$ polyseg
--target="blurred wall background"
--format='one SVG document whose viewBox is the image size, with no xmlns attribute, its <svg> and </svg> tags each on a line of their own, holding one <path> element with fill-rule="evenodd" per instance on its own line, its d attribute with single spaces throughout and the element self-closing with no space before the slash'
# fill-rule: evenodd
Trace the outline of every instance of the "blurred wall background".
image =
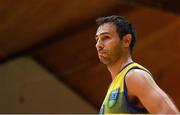
<svg viewBox="0 0 180 115">
<path fill-rule="evenodd" d="M 81 98 L 81 96 L 67 87 L 66 85 L 61 82 L 56 80 L 56 78 L 32 59 L 29 57 L 22 57 L 15 60 L 13 60 L 5 64 L 0 67 L 0 74 L 4 77 L 0 77 L 0 89 L 1 93 L 0 104 L 0 112 L 3 113 L 94 113 L 97 111 L 91 105 Z"/>
</svg>

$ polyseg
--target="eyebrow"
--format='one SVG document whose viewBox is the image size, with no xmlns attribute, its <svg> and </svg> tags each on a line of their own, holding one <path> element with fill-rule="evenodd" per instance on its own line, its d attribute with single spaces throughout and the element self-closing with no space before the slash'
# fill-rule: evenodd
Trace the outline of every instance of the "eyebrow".
<svg viewBox="0 0 180 115">
<path fill-rule="evenodd" d="M 104 33 L 100 33 L 99 35 L 110 34 L 109 32 L 102 32 Z M 95 35 L 95 38 L 99 36 L 97 35 Z"/>
</svg>

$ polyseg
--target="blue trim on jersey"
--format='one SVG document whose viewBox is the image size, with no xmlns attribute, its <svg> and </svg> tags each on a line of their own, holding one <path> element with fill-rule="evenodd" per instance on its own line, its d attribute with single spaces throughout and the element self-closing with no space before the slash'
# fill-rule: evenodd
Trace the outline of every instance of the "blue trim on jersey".
<svg viewBox="0 0 180 115">
<path fill-rule="evenodd" d="M 122 70 L 123 70 L 129 65 L 135 62 L 131 62 L 127 64 L 120 70 L 119 74 Z"/>
</svg>

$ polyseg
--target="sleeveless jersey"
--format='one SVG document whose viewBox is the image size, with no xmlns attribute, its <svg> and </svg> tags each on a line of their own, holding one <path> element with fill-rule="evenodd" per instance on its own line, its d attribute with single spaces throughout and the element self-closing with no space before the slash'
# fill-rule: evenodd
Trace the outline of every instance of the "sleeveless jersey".
<svg viewBox="0 0 180 115">
<path fill-rule="evenodd" d="M 132 63 L 127 64 L 114 79 L 111 84 L 108 90 L 105 98 L 102 105 L 100 110 L 100 114 L 104 114 L 119 113 L 148 113 L 146 109 L 144 108 L 139 108 L 131 103 L 129 102 L 127 93 L 127 89 L 125 81 L 125 77 L 128 72 L 133 69 L 141 69 L 149 73 L 150 75 L 150 73 L 147 69 L 140 65 L 136 63 L 132 62 Z"/>
</svg>

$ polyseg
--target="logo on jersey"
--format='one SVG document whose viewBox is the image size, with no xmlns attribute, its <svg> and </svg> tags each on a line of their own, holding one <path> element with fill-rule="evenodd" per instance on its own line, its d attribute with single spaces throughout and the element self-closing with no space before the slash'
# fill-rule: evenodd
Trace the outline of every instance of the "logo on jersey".
<svg viewBox="0 0 180 115">
<path fill-rule="evenodd" d="M 113 90 L 110 95 L 109 98 L 108 102 L 108 106 L 109 108 L 113 107 L 116 103 L 119 95 L 120 88 L 116 88 L 118 89 Z"/>
</svg>

